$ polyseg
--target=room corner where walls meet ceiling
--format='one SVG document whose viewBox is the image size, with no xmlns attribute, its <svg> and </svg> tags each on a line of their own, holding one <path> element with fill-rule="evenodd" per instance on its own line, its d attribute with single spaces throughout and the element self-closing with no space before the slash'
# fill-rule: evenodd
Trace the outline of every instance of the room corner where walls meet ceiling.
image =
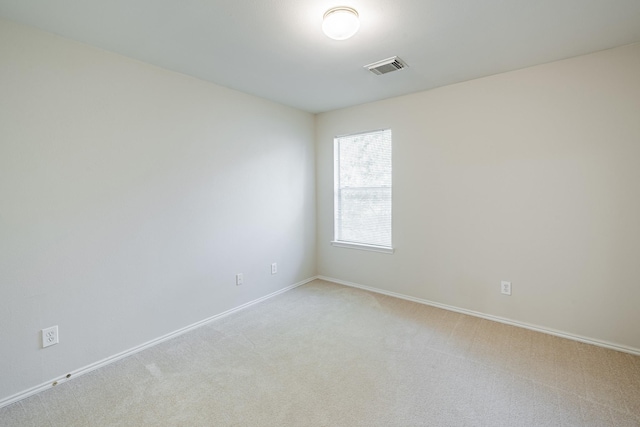
<svg viewBox="0 0 640 427">
<path fill-rule="evenodd" d="M 389 0 L 353 1 L 337 4 L 323 1 L 269 0 L 258 2 L 176 2 L 169 0 L 96 1 L 0 0 L 0 16 L 165 68 L 314 113 L 322 112 L 433 88 L 594 52 L 640 41 L 640 3 L 625 0 L 539 1 L 518 0 L 456 1 Z M 360 27 L 353 37 L 339 41 L 330 39 L 322 32 L 323 16 L 336 5 L 357 10 Z M 377 78 L 362 67 L 396 54 L 412 65 L 407 70 Z"/>
</svg>

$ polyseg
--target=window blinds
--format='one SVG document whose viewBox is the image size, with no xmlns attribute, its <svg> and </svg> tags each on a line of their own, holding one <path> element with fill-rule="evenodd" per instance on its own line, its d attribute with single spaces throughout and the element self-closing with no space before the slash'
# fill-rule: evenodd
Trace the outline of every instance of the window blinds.
<svg viewBox="0 0 640 427">
<path fill-rule="evenodd" d="M 392 246 L 392 145 L 391 130 L 382 130 L 335 138 L 335 241 L 388 247 Z"/>
</svg>

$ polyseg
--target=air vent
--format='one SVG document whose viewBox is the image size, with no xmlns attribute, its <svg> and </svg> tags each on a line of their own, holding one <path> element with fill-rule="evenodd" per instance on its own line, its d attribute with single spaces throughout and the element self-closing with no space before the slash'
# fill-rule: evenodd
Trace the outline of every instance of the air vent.
<svg viewBox="0 0 640 427">
<path fill-rule="evenodd" d="M 405 62 L 396 56 L 389 58 L 364 66 L 366 68 L 373 73 L 379 75 L 385 74 L 394 71 L 400 70 L 409 66 Z"/>
</svg>

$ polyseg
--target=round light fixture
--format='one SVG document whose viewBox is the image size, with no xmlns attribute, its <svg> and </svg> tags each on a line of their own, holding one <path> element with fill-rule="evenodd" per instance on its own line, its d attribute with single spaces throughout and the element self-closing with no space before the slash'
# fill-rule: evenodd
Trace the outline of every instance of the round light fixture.
<svg viewBox="0 0 640 427">
<path fill-rule="evenodd" d="M 327 36 L 335 40 L 344 40 L 353 36 L 358 30 L 360 26 L 358 13 L 354 8 L 340 6 L 330 9 L 324 14 L 322 29 Z"/>
</svg>

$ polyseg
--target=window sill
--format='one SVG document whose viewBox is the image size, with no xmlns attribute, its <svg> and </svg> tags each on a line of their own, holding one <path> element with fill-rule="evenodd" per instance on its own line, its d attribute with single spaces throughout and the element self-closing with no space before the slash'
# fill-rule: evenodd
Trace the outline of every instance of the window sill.
<svg viewBox="0 0 640 427">
<path fill-rule="evenodd" d="M 331 245 L 335 247 L 339 247 L 343 248 L 363 250 L 367 251 L 371 251 L 380 253 L 393 254 L 395 249 L 392 247 L 380 246 L 363 244 L 359 243 L 355 243 L 339 241 L 331 241 Z"/>
</svg>

